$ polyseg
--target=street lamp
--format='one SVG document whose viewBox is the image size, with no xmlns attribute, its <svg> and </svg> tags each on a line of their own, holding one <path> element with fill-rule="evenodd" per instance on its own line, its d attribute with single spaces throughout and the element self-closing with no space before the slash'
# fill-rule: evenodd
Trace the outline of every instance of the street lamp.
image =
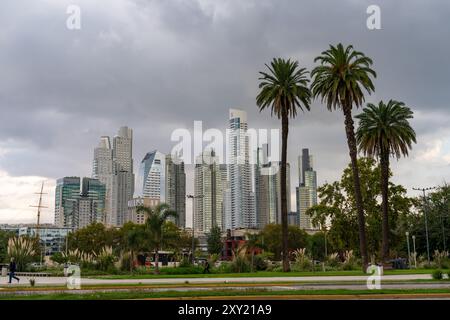
<svg viewBox="0 0 450 320">
<path fill-rule="evenodd" d="M 425 192 L 429 190 L 432 190 L 436 188 L 434 187 L 431 187 L 427 188 L 413 188 L 413 190 L 420 191 L 422 191 L 423 195 L 423 202 L 424 200 L 423 207 L 425 223 L 426 240 L 427 250 L 427 254 L 428 266 L 430 263 L 430 252 L 429 241 L 428 230 L 427 207 L 427 200 Z"/>
<path fill-rule="evenodd" d="M 198 198 L 202 198 L 204 196 L 202 195 L 196 195 L 198 196 L 192 195 L 187 195 L 187 199 L 188 198 L 192 199 L 192 246 L 191 250 L 192 250 L 191 258 L 191 262 L 193 265 L 194 261 L 195 244 L 194 231 L 195 222 L 194 219 L 194 209 L 195 205 L 194 200 Z"/>
<path fill-rule="evenodd" d="M 417 268 L 417 262 L 416 255 L 417 257 L 416 249 L 416 245 L 415 243 L 416 237 L 414 234 L 412 237 L 413 241 L 413 245 L 414 257 L 414 263 L 416 270 Z"/>
<path fill-rule="evenodd" d="M 410 250 L 409 234 L 408 230 L 405 234 L 407 239 L 407 243 L 408 257 L 408 263 L 410 269 L 411 266 L 411 262 L 410 255 L 411 257 Z"/>
</svg>

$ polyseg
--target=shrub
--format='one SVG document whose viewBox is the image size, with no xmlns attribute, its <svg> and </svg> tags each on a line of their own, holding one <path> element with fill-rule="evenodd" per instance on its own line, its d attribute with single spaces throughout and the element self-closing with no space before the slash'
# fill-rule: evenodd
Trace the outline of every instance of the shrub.
<svg viewBox="0 0 450 320">
<path fill-rule="evenodd" d="M 334 268 L 340 267 L 339 266 L 339 257 L 338 253 L 333 253 L 329 255 L 326 258 L 325 263 L 327 267 Z"/>
<path fill-rule="evenodd" d="M 231 273 L 232 271 L 231 263 L 227 261 L 223 261 L 218 267 L 213 268 L 213 273 Z"/>
<path fill-rule="evenodd" d="M 295 259 L 295 261 L 293 267 L 293 271 L 308 271 L 312 269 L 313 265 L 312 261 L 309 258 L 306 254 L 306 250 L 307 249 L 303 248 L 302 249 L 298 249 L 293 252 Z"/>
<path fill-rule="evenodd" d="M 235 273 L 239 273 L 250 272 L 251 270 L 251 268 L 250 264 L 246 258 L 238 255 L 239 256 L 235 256 L 231 264 L 231 272 Z"/>
<path fill-rule="evenodd" d="M 191 267 L 192 265 L 191 261 L 186 257 L 183 257 L 181 261 L 180 262 L 178 267 L 183 268 L 187 267 Z"/>
<path fill-rule="evenodd" d="M 432 272 L 432 278 L 436 280 L 442 280 L 443 278 L 443 274 L 442 270 L 438 269 Z"/>
<path fill-rule="evenodd" d="M 267 269 L 267 263 L 261 255 L 255 255 L 253 258 L 253 270 L 256 271 L 262 271 Z"/>
<path fill-rule="evenodd" d="M 359 269 L 359 267 L 358 262 L 356 258 L 353 254 L 353 250 L 349 250 L 351 251 L 345 251 L 344 254 L 344 261 L 341 266 L 342 270 L 355 270 Z"/>
<path fill-rule="evenodd" d="M 434 253 L 433 258 L 434 256 L 434 262 L 438 269 L 439 268 L 447 268 L 448 266 L 448 255 L 449 255 L 448 251 L 444 251 L 440 252 L 439 250 L 435 250 Z"/>
</svg>

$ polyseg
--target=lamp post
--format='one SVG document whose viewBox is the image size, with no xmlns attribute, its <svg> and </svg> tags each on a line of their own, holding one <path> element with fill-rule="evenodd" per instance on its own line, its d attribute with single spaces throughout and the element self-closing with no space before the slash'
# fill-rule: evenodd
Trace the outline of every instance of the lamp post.
<svg viewBox="0 0 450 320">
<path fill-rule="evenodd" d="M 420 191 L 422 191 L 423 195 L 423 200 L 424 202 L 423 207 L 425 223 L 426 240 L 427 250 L 427 259 L 429 265 L 430 263 L 430 254 L 429 241 L 428 230 L 427 211 L 427 200 L 425 192 L 429 190 L 432 190 L 436 188 L 434 187 L 430 187 L 428 188 L 413 188 L 413 190 Z"/>
<path fill-rule="evenodd" d="M 193 265 L 194 261 L 195 243 L 195 239 L 194 235 L 195 228 L 194 211 L 195 205 L 194 200 L 198 198 L 202 198 L 204 196 L 202 195 L 196 195 L 198 196 L 192 195 L 187 195 L 187 199 L 188 198 L 192 199 L 192 245 L 191 251 L 192 250 L 191 258 L 191 262 Z"/>
<path fill-rule="evenodd" d="M 413 241 L 413 245 L 414 257 L 414 263 L 416 270 L 417 268 L 417 263 L 416 254 L 417 256 L 416 251 L 416 246 L 415 242 L 416 238 L 414 234 L 412 237 Z"/>
<path fill-rule="evenodd" d="M 409 234 L 408 230 L 405 234 L 406 235 L 407 243 L 408 259 L 408 265 L 410 269 L 411 267 L 411 262 L 410 255 L 411 257 L 410 249 Z"/>
</svg>

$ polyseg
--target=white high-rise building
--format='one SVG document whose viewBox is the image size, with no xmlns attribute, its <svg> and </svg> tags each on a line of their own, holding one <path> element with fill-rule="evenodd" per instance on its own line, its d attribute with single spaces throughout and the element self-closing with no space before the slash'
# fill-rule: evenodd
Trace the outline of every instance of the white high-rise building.
<svg viewBox="0 0 450 320">
<path fill-rule="evenodd" d="M 317 174 L 313 167 L 313 156 L 309 154 L 309 149 L 302 149 L 302 155 L 298 157 L 299 175 L 299 187 L 296 188 L 297 206 L 297 211 L 299 215 L 300 228 L 305 229 L 311 230 L 316 229 L 312 224 L 310 216 L 305 213 L 311 207 L 317 204 Z"/>
<path fill-rule="evenodd" d="M 160 203 L 165 203 L 169 205 L 170 209 L 178 213 L 176 218 L 170 218 L 179 228 L 185 228 L 186 177 L 184 167 L 184 163 L 179 159 L 175 159 L 170 155 L 166 155 L 156 150 L 147 153 L 141 162 L 137 182 L 134 202 L 129 202 L 131 210 L 134 203 L 140 199 L 144 199 L 146 203 L 151 203 L 154 205 Z"/>
<path fill-rule="evenodd" d="M 194 215 L 195 230 L 201 232 L 209 232 L 213 226 L 217 226 L 223 230 L 224 214 L 225 210 L 224 205 L 224 199 L 225 189 L 227 185 L 227 172 L 226 165 L 220 163 L 218 158 L 213 150 L 205 150 L 198 158 L 195 167 L 195 181 L 194 185 L 195 203 L 195 217 Z"/>
<path fill-rule="evenodd" d="M 134 191 L 134 180 L 132 152 L 133 134 L 132 129 L 125 127 L 121 127 L 118 133 L 113 139 L 113 146 L 111 147 L 110 137 L 105 136 L 101 137 L 98 147 L 94 149 L 93 171 L 91 176 L 100 180 L 106 187 L 106 193 L 105 216 L 104 223 L 109 226 L 121 226 L 127 219 L 128 205 L 128 201 L 132 199 Z"/>
<path fill-rule="evenodd" d="M 282 220 L 281 215 L 281 189 L 280 162 L 267 162 L 268 145 L 263 143 L 262 148 L 258 148 L 258 153 L 257 157 L 258 161 L 255 172 L 257 225 L 260 229 L 264 228 L 267 224 L 281 224 Z M 286 185 L 287 208 L 290 209 L 291 202 L 290 189 L 290 166 L 287 162 Z"/>
<path fill-rule="evenodd" d="M 256 223 L 255 196 L 252 190 L 252 167 L 249 161 L 249 137 L 247 131 L 248 127 L 247 120 L 247 112 L 235 109 L 229 109 L 229 127 L 230 131 L 227 151 L 229 192 L 227 192 L 227 201 L 229 206 L 226 210 L 228 215 L 226 218 L 226 229 L 252 228 L 256 228 Z"/>
<path fill-rule="evenodd" d="M 112 205 L 112 198 L 113 178 L 114 174 L 113 167 L 113 151 L 111 147 L 110 138 L 107 136 L 102 136 L 98 145 L 94 150 L 94 154 L 93 167 L 92 177 L 97 179 L 101 181 L 106 187 L 105 201 L 105 213 L 103 223 L 111 224 L 106 222 L 111 219 L 113 203 Z"/>
<path fill-rule="evenodd" d="M 158 199 L 161 203 L 166 201 L 166 186 L 165 181 L 166 167 L 165 162 L 167 157 L 162 153 L 156 150 L 147 153 L 141 162 L 139 170 L 137 190 L 136 196 L 140 197 L 154 199 Z"/>
</svg>

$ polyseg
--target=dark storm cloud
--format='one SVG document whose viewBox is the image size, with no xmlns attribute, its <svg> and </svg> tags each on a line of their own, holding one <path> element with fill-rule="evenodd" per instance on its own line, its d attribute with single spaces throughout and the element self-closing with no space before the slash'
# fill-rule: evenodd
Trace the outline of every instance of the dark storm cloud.
<svg viewBox="0 0 450 320">
<path fill-rule="evenodd" d="M 259 114 L 255 105 L 258 73 L 272 57 L 280 56 L 299 59 L 301 64 L 309 69 L 313 68 L 313 58 L 331 43 L 350 43 L 374 59 L 374 66 L 378 74 L 375 93 L 368 101 L 394 98 L 404 101 L 414 109 L 426 115 L 426 121 L 414 120 L 420 139 L 436 139 L 436 132 L 447 134 L 446 128 L 450 119 L 449 107 L 450 65 L 447 61 L 450 54 L 449 29 L 450 5 L 447 1 L 284 1 L 253 0 L 217 1 L 110 0 L 86 1 L 28 1 L 3 0 L 0 19 L 0 169 L 15 175 L 40 175 L 55 178 L 65 175 L 90 175 L 93 148 L 101 135 L 114 135 L 120 125 L 128 125 L 134 129 L 136 163 L 149 150 L 157 148 L 164 152 L 171 151 L 170 132 L 179 127 L 193 128 L 193 120 L 203 120 L 205 129 L 209 127 L 225 128 L 229 107 L 241 107 L 249 112 L 249 126 L 254 127 L 279 127 L 278 119 L 269 119 L 269 112 Z M 317 101 L 312 104 L 312 111 L 302 114 L 291 122 L 289 157 L 293 167 L 292 179 L 297 171 L 295 159 L 301 147 L 309 147 L 315 156 L 320 181 L 336 179 L 348 159 L 342 117 L 339 112 L 330 113 Z M 66 30 L 66 6 L 77 3 L 82 9 L 82 29 L 77 31 Z M 366 9 L 371 3 L 381 6 L 382 30 L 371 31 L 366 28 Z M 427 147 L 423 145 L 416 148 L 425 152 Z M 1 148 L 9 151 L 2 156 Z"/>
</svg>

